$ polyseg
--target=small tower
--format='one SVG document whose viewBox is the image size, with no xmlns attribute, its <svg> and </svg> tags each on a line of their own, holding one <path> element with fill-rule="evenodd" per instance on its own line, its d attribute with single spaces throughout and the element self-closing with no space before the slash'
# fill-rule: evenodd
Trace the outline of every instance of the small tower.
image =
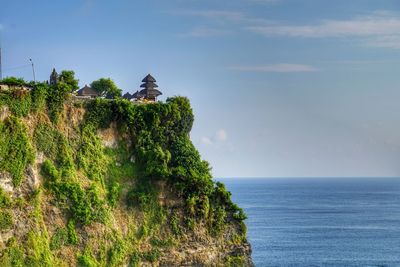
<svg viewBox="0 0 400 267">
<path fill-rule="evenodd" d="M 154 82 L 156 82 L 155 78 L 149 74 L 142 80 L 143 84 L 139 87 L 144 88 L 144 89 L 140 91 L 138 95 L 142 96 L 145 99 L 149 101 L 156 101 L 156 98 L 160 95 L 162 95 L 162 93 L 158 90 L 154 88 L 158 88 L 158 85 Z"/>
<path fill-rule="evenodd" d="M 59 79 L 58 73 L 56 71 L 54 67 L 53 70 L 50 76 L 50 85 L 56 85 L 58 83 Z"/>
</svg>

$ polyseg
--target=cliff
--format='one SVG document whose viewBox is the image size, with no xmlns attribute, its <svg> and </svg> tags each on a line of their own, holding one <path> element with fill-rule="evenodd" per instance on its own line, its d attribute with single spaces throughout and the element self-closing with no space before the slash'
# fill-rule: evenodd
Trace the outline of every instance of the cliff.
<svg viewBox="0 0 400 267">
<path fill-rule="evenodd" d="M 212 182 L 209 164 L 203 161 L 190 140 L 189 135 L 193 122 L 193 115 L 188 99 L 181 97 L 170 98 L 166 102 L 143 105 L 135 105 L 125 100 L 89 100 L 81 102 L 72 101 L 66 85 L 49 86 L 45 84 L 37 84 L 31 91 L 7 90 L 0 93 L 0 266 L 251 266 L 250 247 L 246 239 L 245 214 L 231 199 L 223 184 Z"/>
</svg>

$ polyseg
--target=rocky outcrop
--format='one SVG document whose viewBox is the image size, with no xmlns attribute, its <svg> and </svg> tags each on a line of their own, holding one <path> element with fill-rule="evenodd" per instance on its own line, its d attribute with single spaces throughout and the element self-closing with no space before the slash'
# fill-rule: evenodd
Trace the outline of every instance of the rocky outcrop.
<svg viewBox="0 0 400 267">
<path fill-rule="evenodd" d="M 64 107 L 58 124 L 52 124 L 45 113 L 30 114 L 17 120 L 24 125 L 31 144 L 35 151 L 34 160 L 26 165 L 21 184 L 15 185 L 12 173 L 0 170 L 0 215 L 13 220 L 3 227 L 0 219 L 0 254 L 0 266 L 5 266 L 13 261 L 23 264 L 37 262 L 38 266 L 141 266 L 252 266 L 250 245 L 246 239 L 245 227 L 227 209 L 222 230 L 214 233 L 210 224 L 215 222 L 204 214 L 202 218 L 193 220 L 197 215 L 188 215 L 188 199 L 183 198 L 172 184 L 166 180 L 150 182 L 151 190 L 137 193 L 134 199 L 143 202 L 143 206 L 129 204 L 137 184 L 141 182 L 138 178 L 138 164 L 140 157 L 126 149 L 136 141 L 120 133 L 115 122 L 108 127 L 84 134 L 89 129 L 82 127 L 86 110 L 71 103 Z M 11 114 L 8 107 L 0 104 L 0 123 L 5 121 Z M 47 175 L 43 166 L 50 163 L 54 164 L 54 169 L 47 170 Z M 156 195 L 157 203 L 152 202 L 147 198 Z M 88 220 L 79 220 L 78 216 L 88 216 Z M 9 201 L 1 200 L 5 196 Z M 212 212 L 206 209 L 206 214 Z"/>
</svg>

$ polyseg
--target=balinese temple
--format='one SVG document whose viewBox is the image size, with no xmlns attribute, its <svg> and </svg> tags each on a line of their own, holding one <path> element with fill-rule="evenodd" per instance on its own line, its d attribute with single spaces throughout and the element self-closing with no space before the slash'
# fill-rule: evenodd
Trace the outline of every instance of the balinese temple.
<svg viewBox="0 0 400 267">
<path fill-rule="evenodd" d="M 56 71 L 54 67 L 53 70 L 50 76 L 50 80 L 49 80 L 50 85 L 56 85 L 58 83 L 59 79 L 58 73 Z"/>
<path fill-rule="evenodd" d="M 86 85 L 85 86 L 77 91 L 77 96 L 81 97 L 90 98 L 95 98 L 99 96 L 98 92 L 91 88 L 90 86 Z"/>
<path fill-rule="evenodd" d="M 143 84 L 139 87 L 144 88 L 139 91 L 136 91 L 133 95 L 129 93 L 124 94 L 123 97 L 129 100 L 138 101 L 150 102 L 154 102 L 156 101 L 158 96 L 162 95 L 162 94 L 159 90 L 155 89 L 158 88 L 155 78 L 149 74 L 142 80 Z"/>
</svg>

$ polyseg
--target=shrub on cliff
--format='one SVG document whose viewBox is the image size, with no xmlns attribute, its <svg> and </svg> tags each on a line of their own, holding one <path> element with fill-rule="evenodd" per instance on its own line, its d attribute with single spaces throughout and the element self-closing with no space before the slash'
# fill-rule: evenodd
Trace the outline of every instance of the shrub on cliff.
<svg viewBox="0 0 400 267">
<path fill-rule="evenodd" d="M 5 84 L 11 86 L 26 86 L 27 84 L 23 78 L 11 77 L 7 77 L 1 80 L 0 79 L 0 84 Z"/>
<path fill-rule="evenodd" d="M 28 164 L 32 163 L 34 159 L 34 153 L 27 134 L 27 129 L 21 122 L 17 117 L 9 116 L 4 122 L 0 122 L 0 169 L 9 172 L 12 176 L 14 186 L 17 186 L 21 184 L 24 172 Z"/>
</svg>

